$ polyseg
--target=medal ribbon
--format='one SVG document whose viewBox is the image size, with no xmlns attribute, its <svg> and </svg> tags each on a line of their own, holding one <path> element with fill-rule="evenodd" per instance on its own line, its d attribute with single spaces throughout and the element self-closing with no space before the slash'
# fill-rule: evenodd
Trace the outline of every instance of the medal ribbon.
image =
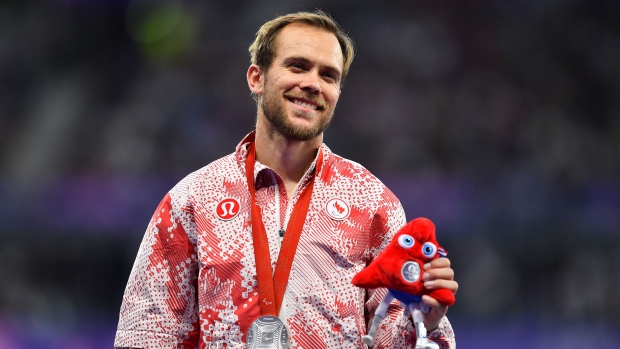
<svg viewBox="0 0 620 349">
<path fill-rule="evenodd" d="M 255 144 L 251 143 L 246 161 L 246 173 L 248 185 L 251 194 L 252 232 L 257 273 L 259 300 L 262 315 L 272 315 L 277 317 L 279 313 L 291 268 L 295 253 L 307 213 L 312 194 L 314 182 L 322 164 L 322 152 L 319 151 L 315 172 L 310 182 L 301 194 L 291 214 L 282 243 L 275 270 L 272 277 L 272 270 L 268 239 L 262 219 L 261 211 L 256 200 L 256 191 L 254 185 L 254 168 L 256 153 Z"/>
</svg>

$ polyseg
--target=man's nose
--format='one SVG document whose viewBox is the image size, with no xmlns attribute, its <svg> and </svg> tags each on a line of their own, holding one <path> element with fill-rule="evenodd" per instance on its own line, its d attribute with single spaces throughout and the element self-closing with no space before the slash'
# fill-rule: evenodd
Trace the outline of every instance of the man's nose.
<svg viewBox="0 0 620 349">
<path fill-rule="evenodd" d="M 305 91 L 310 93 L 317 94 L 321 92 L 320 80 L 319 73 L 311 70 L 304 75 L 302 80 L 300 84 L 300 88 Z"/>
</svg>

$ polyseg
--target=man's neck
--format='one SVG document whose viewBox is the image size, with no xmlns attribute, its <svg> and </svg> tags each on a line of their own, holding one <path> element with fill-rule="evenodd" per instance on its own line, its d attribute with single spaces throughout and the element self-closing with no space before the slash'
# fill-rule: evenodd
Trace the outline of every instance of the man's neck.
<svg viewBox="0 0 620 349">
<path fill-rule="evenodd" d="M 322 143 L 322 135 L 308 141 L 290 140 L 271 128 L 266 129 L 257 127 L 255 142 L 256 150 L 256 159 L 276 172 L 283 180 L 289 196 L 292 194 L 296 186 L 312 163 L 316 156 L 318 149 Z"/>
</svg>

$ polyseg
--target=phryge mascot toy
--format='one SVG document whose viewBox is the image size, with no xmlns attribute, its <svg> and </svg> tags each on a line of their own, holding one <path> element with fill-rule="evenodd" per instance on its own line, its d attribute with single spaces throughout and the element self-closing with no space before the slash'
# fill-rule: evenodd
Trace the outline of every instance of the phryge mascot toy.
<svg viewBox="0 0 620 349">
<path fill-rule="evenodd" d="M 412 316 L 416 329 L 416 349 L 438 349 L 439 345 L 427 338 L 422 312 L 428 312 L 428 307 L 421 303 L 421 297 L 426 294 L 434 298 L 441 303 L 450 306 L 454 304 L 455 300 L 454 294 L 446 289 L 437 289 L 430 291 L 425 288 L 422 281 L 424 271 L 422 266 L 435 259 L 448 255 L 437 243 L 435 235 L 435 225 L 427 218 L 417 218 L 408 223 L 396 233 L 389 245 L 365 268 L 353 277 L 352 282 L 356 286 L 368 289 L 373 289 L 382 287 L 387 288 L 388 292 L 377 309 L 368 334 L 361 339 L 365 345 L 372 345 L 375 332 L 381 321 L 385 318 L 389 305 L 394 299 L 398 299 L 405 310 L 405 316 Z"/>
</svg>

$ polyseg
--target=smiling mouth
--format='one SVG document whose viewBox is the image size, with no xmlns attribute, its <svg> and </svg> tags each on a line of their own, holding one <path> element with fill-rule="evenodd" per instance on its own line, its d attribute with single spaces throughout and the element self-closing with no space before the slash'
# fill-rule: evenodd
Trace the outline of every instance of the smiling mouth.
<svg viewBox="0 0 620 349">
<path fill-rule="evenodd" d="M 315 110 L 323 110 L 324 108 L 323 106 L 316 102 L 311 101 L 303 98 L 299 98 L 291 96 L 284 96 L 288 99 L 287 100 L 294 104 L 308 109 Z"/>
</svg>

